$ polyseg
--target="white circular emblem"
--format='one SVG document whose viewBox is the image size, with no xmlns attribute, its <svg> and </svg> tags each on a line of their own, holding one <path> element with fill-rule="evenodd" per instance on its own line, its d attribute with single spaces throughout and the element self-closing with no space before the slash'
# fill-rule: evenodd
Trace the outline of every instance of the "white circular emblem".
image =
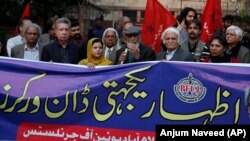
<svg viewBox="0 0 250 141">
<path fill-rule="evenodd" d="M 207 89 L 207 88 L 202 86 L 204 85 L 197 79 L 193 78 L 193 76 L 191 72 L 188 77 L 182 79 L 176 84 L 178 85 L 174 85 L 174 91 L 176 96 L 182 101 L 188 103 L 195 103 L 203 99 L 205 96 Z"/>
</svg>

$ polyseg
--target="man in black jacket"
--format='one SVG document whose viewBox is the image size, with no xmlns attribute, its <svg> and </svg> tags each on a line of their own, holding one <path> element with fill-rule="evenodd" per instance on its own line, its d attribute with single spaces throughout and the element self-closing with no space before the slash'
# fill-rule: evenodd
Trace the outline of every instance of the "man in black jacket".
<svg viewBox="0 0 250 141">
<path fill-rule="evenodd" d="M 57 40 L 54 42 L 43 47 L 42 56 L 41 60 L 43 61 L 52 62 L 63 63 L 78 64 L 78 63 L 82 58 L 83 60 L 83 52 L 80 46 L 70 42 L 69 39 L 71 23 L 67 18 L 59 18 L 55 23 L 55 32 Z"/>
<path fill-rule="evenodd" d="M 146 61 L 150 61 L 155 60 L 155 54 L 153 50 L 149 47 L 146 46 L 141 43 L 140 36 L 140 28 L 136 26 L 133 26 L 129 28 L 128 29 L 125 33 L 127 37 L 128 41 L 127 45 L 126 43 L 121 49 L 120 48 L 117 52 L 115 63 L 116 64 L 122 64 L 129 63 Z"/>
</svg>

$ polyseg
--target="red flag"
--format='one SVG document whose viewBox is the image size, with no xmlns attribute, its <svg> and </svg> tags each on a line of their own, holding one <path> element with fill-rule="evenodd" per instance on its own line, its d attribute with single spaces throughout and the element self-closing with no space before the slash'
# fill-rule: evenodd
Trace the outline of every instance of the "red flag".
<svg viewBox="0 0 250 141">
<path fill-rule="evenodd" d="M 201 19 L 202 25 L 202 33 L 200 38 L 203 42 L 208 43 L 208 42 L 214 34 L 217 28 L 218 29 L 223 29 L 222 15 L 221 4 L 221 0 L 207 0 L 206 5 L 203 12 Z"/>
<path fill-rule="evenodd" d="M 22 14 L 21 18 L 19 19 L 22 19 L 24 17 L 30 17 L 30 3 L 27 3 Z"/>
<path fill-rule="evenodd" d="M 160 3 L 159 4 L 158 0 L 147 0 L 147 2 L 145 12 L 144 21 L 142 27 L 142 42 L 146 45 L 150 47 L 152 47 L 155 52 L 156 53 L 160 52 L 161 48 L 161 35 L 163 31 L 164 30 L 168 27 L 174 25 L 176 21 L 175 17 Z"/>
<path fill-rule="evenodd" d="M 30 17 L 30 12 L 31 14 L 30 9 L 30 3 L 28 3 L 26 4 L 21 16 L 20 20 L 24 18 L 25 17 Z M 15 34 L 18 34 L 19 28 L 19 26 L 16 26 L 15 30 Z"/>
</svg>

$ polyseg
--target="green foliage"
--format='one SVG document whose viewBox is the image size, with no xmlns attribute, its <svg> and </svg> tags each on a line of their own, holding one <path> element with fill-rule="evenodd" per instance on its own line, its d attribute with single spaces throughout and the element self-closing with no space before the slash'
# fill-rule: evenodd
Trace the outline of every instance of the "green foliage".
<svg viewBox="0 0 250 141">
<path fill-rule="evenodd" d="M 247 11 L 243 10 L 239 11 L 238 16 L 239 14 L 239 18 L 240 16 L 243 21 L 247 21 L 249 19 L 250 15 L 248 15 Z"/>
</svg>

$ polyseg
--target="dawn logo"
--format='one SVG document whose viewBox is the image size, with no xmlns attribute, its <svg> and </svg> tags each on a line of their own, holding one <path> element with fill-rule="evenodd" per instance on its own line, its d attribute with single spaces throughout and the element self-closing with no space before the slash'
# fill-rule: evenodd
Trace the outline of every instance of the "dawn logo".
<svg viewBox="0 0 250 141">
<path fill-rule="evenodd" d="M 204 85 L 197 79 L 193 78 L 193 77 L 192 73 L 189 73 L 189 76 L 180 80 L 177 84 L 178 85 L 174 85 L 174 92 L 177 97 L 182 101 L 188 103 L 195 103 L 203 99 L 204 98 L 207 91 L 207 88 L 202 86 Z"/>
</svg>

